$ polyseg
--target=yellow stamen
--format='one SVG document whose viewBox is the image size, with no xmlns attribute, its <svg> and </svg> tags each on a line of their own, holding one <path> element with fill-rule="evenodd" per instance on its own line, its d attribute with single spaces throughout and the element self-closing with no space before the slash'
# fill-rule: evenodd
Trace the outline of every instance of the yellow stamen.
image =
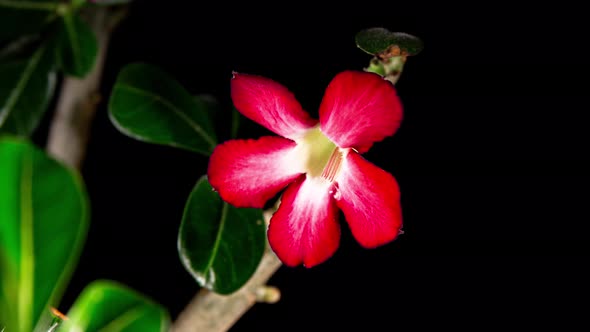
<svg viewBox="0 0 590 332">
<path fill-rule="evenodd" d="M 53 315 L 57 317 L 62 320 L 68 320 L 68 317 L 66 316 L 57 309 L 53 307 L 50 308 L 50 309 Z"/>
</svg>

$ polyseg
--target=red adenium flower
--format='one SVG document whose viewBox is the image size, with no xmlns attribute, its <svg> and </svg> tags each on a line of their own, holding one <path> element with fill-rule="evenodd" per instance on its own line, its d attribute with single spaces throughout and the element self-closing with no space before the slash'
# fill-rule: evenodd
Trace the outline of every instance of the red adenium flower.
<svg viewBox="0 0 590 332">
<path fill-rule="evenodd" d="M 293 266 L 301 264 L 310 267 L 323 262 L 334 254 L 339 244 L 340 230 L 337 211 L 342 210 L 353 236 L 363 247 L 372 248 L 396 239 L 402 225 L 399 188 L 396 181 L 390 174 L 364 159 L 360 154 L 368 151 L 372 144 L 394 134 L 402 120 L 402 107 L 393 85 L 376 74 L 352 71 L 346 71 L 337 75 L 328 86 L 319 109 L 319 122 L 310 117 L 287 88 L 269 79 L 252 75 L 234 73 L 231 83 L 231 96 L 235 106 L 243 115 L 281 136 L 265 136 L 255 140 L 231 140 L 217 146 L 210 158 L 208 173 L 209 182 L 225 201 L 235 206 L 262 208 L 268 200 L 285 188 L 279 207 L 270 220 L 268 235 L 271 248 L 286 265 Z"/>
</svg>

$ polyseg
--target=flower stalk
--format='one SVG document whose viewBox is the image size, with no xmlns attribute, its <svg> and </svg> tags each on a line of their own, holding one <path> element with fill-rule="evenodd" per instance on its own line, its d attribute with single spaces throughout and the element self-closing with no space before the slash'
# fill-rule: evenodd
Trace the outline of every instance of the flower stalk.
<svg viewBox="0 0 590 332">
<path fill-rule="evenodd" d="M 398 56 L 386 57 L 385 58 L 379 57 L 374 57 L 370 62 L 369 67 L 365 68 L 364 71 L 375 73 L 382 76 L 387 80 L 394 84 L 396 84 L 400 77 L 403 70 L 404 65 L 407 59 L 407 55 L 396 55 Z"/>
</svg>

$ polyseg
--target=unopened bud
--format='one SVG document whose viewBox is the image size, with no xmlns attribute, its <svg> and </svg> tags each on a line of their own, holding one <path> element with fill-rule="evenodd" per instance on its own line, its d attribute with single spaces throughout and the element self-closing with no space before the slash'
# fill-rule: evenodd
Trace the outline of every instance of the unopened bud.
<svg viewBox="0 0 590 332">
<path fill-rule="evenodd" d="M 279 289 L 273 286 L 260 286 L 256 291 L 256 298 L 257 302 L 272 304 L 276 303 L 280 300 L 281 294 Z"/>
</svg>

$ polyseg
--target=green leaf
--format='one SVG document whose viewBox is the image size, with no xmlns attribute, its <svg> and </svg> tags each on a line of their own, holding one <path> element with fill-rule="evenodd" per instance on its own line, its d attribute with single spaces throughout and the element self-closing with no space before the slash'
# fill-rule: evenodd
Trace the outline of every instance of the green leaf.
<svg viewBox="0 0 590 332">
<path fill-rule="evenodd" d="M 210 185 L 204 175 L 196 184 L 187 201 L 179 233 L 178 244 L 179 255 L 184 266 L 200 285 L 221 294 L 229 294 L 237 290 L 246 283 L 255 271 L 263 255 L 266 244 L 266 228 L 261 209 L 236 208 L 223 201 Z"/>
<path fill-rule="evenodd" d="M 216 117 L 221 110 L 218 100 L 212 95 L 208 94 L 199 94 L 193 96 L 195 102 L 202 108 L 209 119 L 210 123 L 214 123 Z"/>
<path fill-rule="evenodd" d="M 390 32 L 389 30 L 382 28 L 370 28 L 358 32 L 355 37 L 356 43 L 359 48 L 368 53 L 374 55 L 383 55 L 394 56 L 402 54 L 409 55 L 417 55 L 423 48 L 423 42 L 418 38 L 409 34 L 401 32 Z"/>
<path fill-rule="evenodd" d="M 20 136 L 29 136 L 36 129 L 54 94 L 56 83 L 56 74 L 53 68 L 53 61 L 51 52 L 47 51 L 47 46 L 43 45 L 27 60 L 0 64 L 0 133 L 8 133 Z"/>
<path fill-rule="evenodd" d="M 96 0 L 92 2 L 92 4 L 102 6 L 122 5 L 128 4 L 132 2 L 134 0 Z"/>
<path fill-rule="evenodd" d="M 78 8 L 83 6 L 89 1 L 87 0 L 70 0 L 70 2 L 73 8 Z M 96 2 L 96 0 L 92 1 L 95 2 Z"/>
<path fill-rule="evenodd" d="M 77 77 L 82 77 L 89 73 L 94 67 L 98 51 L 98 43 L 95 35 L 90 26 L 74 13 L 68 12 L 63 17 L 59 30 L 57 40 L 57 59 L 61 69 L 67 74 Z"/>
<path fill-rule="evenodd" d="M 85 239 L 88 221 L 88 202 L 83 183 L 79 175 L 63 166 L 27 141 L 5 137 L 0 140 L 0 320 L 6 327 L 6 331 L 17 332 L 31 332 L 36 325 L 46 323 L 45 319 L 49 319 L 49 306 L 56 306 L 73 271 Z"/>
<path fill-rule="evenodd" d="M 110 281 L 101 280 L 94 282 L 86 287 L 70 309 L 67 315 L 68 319 L 58 328 L 58 332 L 75 332 L 79 331 L 90 332 L 100 331 L 105 332 L 161 332 L 168 331 L 170 323 L 169 315 L 163 307 L 144 296 L 120 284 Z"/>
<path fill-rule="evenodd" d="M 109 104 L 110 117 L 112 122 L 122 133 L 138 140 L 156 144 L 166 145 L 193 151 L 209 156 L 216 144 L 216 138 L 211 121 L 207 113 L 207 103 L 191 96 L 180 84 L 159 68 L 146 64 L 137 63 L 126 66 L 119 74 L 113 89 Z"/>
<path fill-rule="evenodd" d="M 0 63 L 5 63 L 22 59 L 30 56 L 38 49 L 39 45 L 39 36 L 33 35 L 25 35 L 14 39 L 9 42 L 4 44 L 0 50 Z"/>
<path fill-rule="evenodd" d="M 13 0 L 0 0 L 0 41 L 4 41 L 12 38 L 26 34 L 35 33 L 39 31 L 48 23 L 58 17 L 56 11 L 59 4 L 52 1 Z"/>
</svg>

